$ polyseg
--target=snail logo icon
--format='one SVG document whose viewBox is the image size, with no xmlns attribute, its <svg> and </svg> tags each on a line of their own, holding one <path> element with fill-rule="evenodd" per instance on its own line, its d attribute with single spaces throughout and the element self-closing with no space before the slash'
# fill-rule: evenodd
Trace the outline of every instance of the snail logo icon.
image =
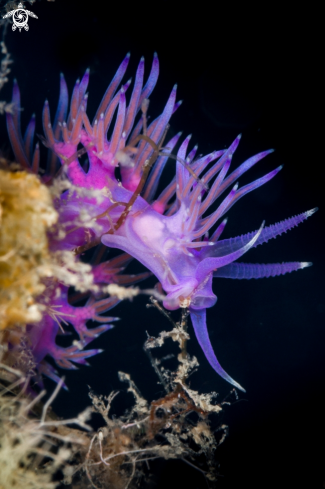
<svg viewBox="0 0 325 489">
<path fill-rule="evenodd" d="M 38 17 L 32 12 L 28 10 L 24 9 L 24 7 L 22 3 L 18 3 L 18 8 L 9 12 L 5 15 L 4 14 L 3 18 L 8 18 L 12 16 L 13 23 L 12 28 L 13 32 L 14 31 L 18 28 L 20 32 L 23 27 L 27 32 L 29 30 L 28 21 L 28 16 L 38 19 Z"/>
</svg>

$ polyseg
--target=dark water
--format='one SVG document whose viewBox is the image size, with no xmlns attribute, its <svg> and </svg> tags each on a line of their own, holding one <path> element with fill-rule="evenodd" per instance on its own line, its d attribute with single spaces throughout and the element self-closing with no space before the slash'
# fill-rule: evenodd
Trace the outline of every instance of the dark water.
<svg viewBox="0 0 325 489">
<path fill-rule="evenodd" d="M 40 115 L 45 98 L 49 99 L 53 117 L 59 88 L 59 73 L 64 72 L 71 93 L 75 81 L 89 66 L 91 70 L 89 108 L 93 115 L 100 99 L 126 52 L 132 51 L 128 74 L 133 77 L 140 57 L 145 56 L 149 72 L 153 51 L 158 52 L 162 70 L 158 84 L 151 98 L 150 112 L 153 118 L 161 111 L 174 83 L 179 83 L 179 98 L 185 102 L 172 119 L 170 134 L 183 130 L 184 135 L 193 133 L 192 143 L 199 143 L 199 152 L 205 153 L 228 146 L 240 131 L 244 134 L 233 164 L 238 165 L 247 157 L 271 146 L 277 150 L 240 179 L 241 186 L 284 164 L 284 168 L 272 181 L 247 196 L 231 209 L 224 237 L 231 237 L 257 229 L 264 218 L 268 225 L 318 206 L 320 211 L 299 227 L 250 252 L 243 261 L 252 262 L 313 261 L 313 267 L 281 277 L 251 281 L 216 280 L 214 289 L 218 299 L 217 305 L 207 313 L 210 337 L 220 362 L 228 373 L 247 389 L 247 394 L 240 393 L 238 401 L 225 409 L 221 421 L 229 425 L 229 437 L 217 452 L 220 476 L 218 488 L 250 487 L 321 488 L 325 485 L 324 462 L 324 328 L 325 304 L 322 274 L 324 270 L 324 167 L 317 120 L 320 94 L 316 34 L 309 27 L 308 11 L 293 18 L 291 12 L 273 12 L 265 6 L 259 11 L 250 11 L 245 8 L 195 5 L 166 1 L 158 3 L 135 2 L 127 4 L 89 2 L 86 6 L 76 1 L 57 0 L 53 3 L 42 1 L 28 6 L 39 18 L 29 20 L 29 32 L 7 31 L 6 42 L 14 61 L 11 76 L 18 78 L 24 110 L 21 115 L 24 128 L 33 112 L 37 114 L 38 132 L 42 132 Z M 169 327 L 157 311 L 145 309 L 146 297 L 139 297 L 132 303 L 124 303 L 113 310 L 113 314 L 122 318 L 115 328 L 94 342 L 94 347 L 104 348 L 106 352 L 90 360 L 91 366 L 67 374 L 70 393 L 62 392 L 55 405 L 58 415 L 73 416 L 89 404 L 87 384 L 100 395 L 124 387 L 117 379 L 117 370 L 129 372 L 146 398 L 157 399 L 163 394 L 142 348 L 147 332 L 154 335 Z M 180 462 L 155 465 L 158 487 L 207 488 L 201 475 Z M 192 376 L 191 386 L 202 391 L 219 391 L 221 400 L 230 392 L 230 386 L 214 374 L 193 337 L 187 348 L 200 360 L 200 370 Z M 1 117 L 1 148 L 8 148 L 3 117 Z M 10 97 L 10 82 L 1 92 L 1 99 Z M 174 167 L 171 162 L 165 179 L 173 175 Z M 120 409 L 123 403 L 122 397 L 115 409 Z"/>
</svg>

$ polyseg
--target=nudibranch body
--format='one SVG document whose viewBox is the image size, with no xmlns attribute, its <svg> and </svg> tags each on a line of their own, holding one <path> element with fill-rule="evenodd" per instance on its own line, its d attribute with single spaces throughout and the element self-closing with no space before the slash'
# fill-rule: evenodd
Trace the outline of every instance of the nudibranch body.
<svg viewBox="0 0 325 489">
<path fill-rule="evenodd" d="M 62 194 L 57 203 L 60 222 L 65 223 L 66 235 L 60 242 L 52 242 L 53 246 L 80 252 L 101 241 L 104 245 L 122 250 L 138 260 L 156 276 L 166 294 L 163 305 L 170 310 L 187 307 L 189 309 L 196 336 L 209 362 L 218 374 L 239 389 L 244 389 L 225 372 L 218 362 L 209 339 L 206 321 L 206 309 L 213 306 L 217 299 L 212 290 L 213 277 L 220 277 L 246 279 L 280 275 L 309 266 L 307 262 L 294 262 L 278 264 L 246 264 L 237 261 L 249 250 L 289 230 L 313 214 L 313 209 L 271 226 L 261 225 L 257 231 L 230 239 L 220 239 L 226 224 L 225 215 L 240 198 L 269 181 L 280 171 L 281 167 L 240 188 L 237 179 L 273 150 L 264 151 L 250 158 L 229 174 L 232 158 L 240 140 L 240 135 L 227 149 L 196 157 L 197 147 L 188 150 L 190 137 L 184 138 L 175 156 L 171 154 L 180 140 L 180 133 L 165 143 L 169 120 L 180 104 L 176 99 L 176 85 L 172 90 L 162 114 L 147 126 L 148 99 L 157 82 L 159 70 L 158 58 L 155 54 L 148 81 L 144 84 L 144 58 L 140 60 L 131 95 L 126 102 L 131 81 L 121 84 L 129 61 L 127 54 L 108 88 L 92 123 L 87 115 L 89 71 L 75 84 L 68 113 L 68 91 L 63 75 L 61 77 L 59 102 L 53 125 L 50 118 L 49 103 L 45 103 L 43 114 L 43 126 L 46 139 L 45 143 L 52 152 L 48 169 L 52 180 L 57 171 L 58 160 L 71 185 L 71 189 Z M 27 130 L 24 143 L 20 135 L 19 111 L 13 116 L 8 114 L 8 130 L 17 161 L 27 168 L 37 172 L 40 150 L 31 151 L 35 122 L 33 118 Z M 157 196 L 159 180 L 166 163 L 172 157 L 176 162 L 176 175 L 167 187 Z M 14 85 L 13 102 L 19 107 L 19 89 Z M 89 168 L 85 170 L 80 158 L 86 152 L 88 156 Z M 217 199 L 219 204 L 215 210 L 209 211 Z M 86 215 L 80 220 L 81 207 Z M 119 165 L 120 180 L 115 176 Z M 111 122 L 116 114 L 114 128 Z"/>
</svg>

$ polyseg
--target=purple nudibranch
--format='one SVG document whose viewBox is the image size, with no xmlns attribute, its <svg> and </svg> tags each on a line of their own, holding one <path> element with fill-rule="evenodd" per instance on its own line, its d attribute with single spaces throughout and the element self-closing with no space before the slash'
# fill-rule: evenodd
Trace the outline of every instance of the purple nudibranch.
<svg viewBox="0 0 325 489">
<path fill-rule="evenodd" d="M 60 81 L 60 98 L 53 126 L 51 122 L 49 103 L 45 103 L 43 113 L 43 125 L 47 146 L 50 150 L 48 172 L 54 174 L 60 164 L 74 187 L 97 190 L 99 197 L 84 195 L 83 204 L 94 224 L 75 229 L 74 221 L 78 221 L 80 210 L 80 196 L 73 188 L 65 193 L 58 205 L 61 222 L 71 221 L 66 238 L 60 245 L 65 249 L 73 249 L 84 244 L 86 231 L 93 241 L 100 238 L 104 245 L 122 250 L 138 260 L 156 276 L 166 294 L 164 305 L 168 310 L 188 307 L 197 339 L 210 365 L 224 379 L 242 391 L 241 385 L 229 376 L 219 364 L 209 339 L 206 321 L 206 309 L 213 306 L 217 299 L 212 290 L 212 278 L 254 279 L 285 274 L 312 265 L 307 262 L 294 262 L 278 264 L 245 264 L 238 261 L 246 252 L 296 226 L 314 213 L 317 208 L 270 226 L 262 225 L 257 231 L 230 239 L 219 239 L 226 225 L 225 215 L 240 198 L 268 182 L 281 170 L 281 166 L 249 184 L 239 188 L 238 180 L 240 176 L 273 151 L 264 151 L 250 158 L 229 174 L 230 165 L 241 136 L 237 137 L 227 149 L 196 157 L 197 146 L 189 151 L 190 135 L 182 141 L 177 152 L 176 175 L 160 194 L 156 196 L 159 179 L 172 151 L 180 141 L 180 133 L 169 140 L 158 154 L 142 192 L 136 199 L 123 223 L 117 228 L 117 223 L 125 207 L 121 203 L 128 203 L 140 182 L 144 167 L 150 161 L 165 132 L 171 116 L 180 105 L 176 100 L 176 85 L 172 90 L 162 113 L 144 129 L 145 117 L 140 113 L 147 110 L 147 100 L 156 84 L 159 72 L 158 58 L 155 53 L 150 74 L 144 85 L 144 58 L 140 60 L 131 95 L 127 98 L 131 81 L 121 84 L 130 58 L 127 54 L 103 97 L 92 123 L 87 116 L 89 69 L 74 87 L 69 110 L 68 88 L 62 74 Z M 38 170 L 39 148 L 33 149 L 32 143 L 35 127 L 35 117 L 29 124 L 24 141 L 20 135 L 19 109 L 15 115 L 7 114 L 8 132 L 17 161 L 26 168 Z M 79 159 L 80 147 L 88 154 L 89 168 L 85 171 Z M 18 85 L 14 83 L 13 102 L 20 109 L 20 98 Z M 84 363 L 86 358 L 95 352 L 78 357 L 75 351 L 73 361 Z M 66 291 L 62 290 L 61 305 L 66 304 Z M 119 164 L 121 181 L 116 178 L 115 169 Z M 70 367 L 68 360 L 61 360 L 61 366 Z M 213 210 L 209 210 L 218 198 L 220 204 Z M 94 316 L 93 309 L 88 311 L 88 319 Z M 99 327 L 99 333 L 110 325 Z M 147 139 L 139 137 L 144 131 Z"/>
</svg>

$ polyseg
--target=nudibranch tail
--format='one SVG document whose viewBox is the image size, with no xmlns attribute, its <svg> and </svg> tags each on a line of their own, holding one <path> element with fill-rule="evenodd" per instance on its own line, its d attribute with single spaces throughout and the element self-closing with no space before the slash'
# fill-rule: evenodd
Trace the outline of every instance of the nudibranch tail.
<svg viewBox="0 0 325 489">
<path fill-rule="evenodd" d="M 246 392 L 244 388 L 230 376 L 227 373 L 221 366 L 217 359 L 212 347 L 209 337 L 207 329 L 206 318 L 206 309 L 196 311 L 190 311 L 191 318 L 196 337 L 208 361 L 214 370 L 225 380 L 241 391 Z"/>
</svg>

